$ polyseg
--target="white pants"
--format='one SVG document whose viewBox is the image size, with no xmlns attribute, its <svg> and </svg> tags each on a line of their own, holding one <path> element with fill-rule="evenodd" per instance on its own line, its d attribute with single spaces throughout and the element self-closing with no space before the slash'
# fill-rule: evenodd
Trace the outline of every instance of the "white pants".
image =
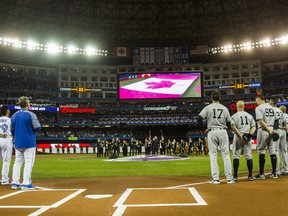
<svg viewBox="0 0 288 216">
<path fill-rule="evenodd" d="M 251 141 L 249 142 L 245 142 L 243 141 L 235 134 L 233 138 L 233 159 L 240 159 L 242 152 L 245 156 L 246 161 L 247 160 L 251 160 L 252 158 L 252 145 Z"/>
<path fill-rule="evenodd" d="M 230 157 L 229 144 L 229 140 L 228 135 L 226 130 L 213 130 L 208 133 L 208 143 L 210 159 L 211 171 L 212 176 L 213 180 L 219 180 L 220 173 L 218 164 L 217 160 L 218 154 L 218 145 L 220 148 L 221 152 L 224 163 L 224 169 L 227 180 L 229 180 L 233 179 L 232 171 L 232 167 Z"/>
<path fill-rule="evenodd" d="M 12 182 L 12 183 L 16 184 L 20 184 L 20 174 L 22 165 L 25 160 L 25 163 L 23 173 L 23 180 L 22 184 L 24 185 L 28 185 L 32 183 L 31 178 L 32 170 L 34 163 L 36 151 L 36 146 L 35 148 L 15 149 L 15 162 L 13 167 Z"/>
<path fill-rule="evenodd" d="M 2 173 L 2 182 L 10 181 L 9 180 L 9 171 L 12 154 L 13 146 L 12 139 L 10 138 L 0 138 L 0 160 L 2 157 L 3 162 L 2 169 L 1 175 Z"/>
</svg>

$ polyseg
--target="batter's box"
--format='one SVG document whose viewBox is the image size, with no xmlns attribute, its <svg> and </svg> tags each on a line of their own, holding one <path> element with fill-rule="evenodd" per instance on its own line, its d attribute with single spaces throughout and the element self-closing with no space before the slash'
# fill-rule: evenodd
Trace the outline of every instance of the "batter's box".
<svg viewBox="0 0 288 216">
<path fill-rule="evenodd" d="M 123 215 L 127 207 L 154 207 L 177 206 L 193 206 L 208 205 L 193 186 L 189 188 L 131 188 L 126 190 L 114 205 L 113 207 L 117 207 L 116 211 L 114 212 L 113 216 L 118 216 Z"/>
<path fill-rule="evenodd" d="M 1 196 L 0 197 L 0 212 L 2 208 L 7 212 L 9 211 L 6 209 L 34 209 L 30 216 L 37 216 L 48 210 L 52 208 L 56 208 L 70 200 L 86 190 L 87 189 L 50 189 L 38 188 L 41 190 L 20 190 Z"/>
</svg>

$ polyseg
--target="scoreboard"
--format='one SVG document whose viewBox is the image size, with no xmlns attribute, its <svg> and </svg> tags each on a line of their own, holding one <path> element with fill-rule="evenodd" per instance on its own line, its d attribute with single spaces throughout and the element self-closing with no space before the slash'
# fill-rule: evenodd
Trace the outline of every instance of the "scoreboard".
<svg viewBox="0 0 288 216">
<path fill-rule="evenodd" d="M 253 82 L 251 83 L 240 83 L 228 85 L 219 86 L 219 89 L 236 89 L 251 88 L 259 88 L 261 87 L 261 83 L 259 82 Z"/>
<path fill-rule="evenodd" d="M 72 91 L 79 92 L 99 92 L 102 90 L 97 88 L 93 88 L 77 87 L 62 87 L 64 88 L 60 88 L 60 91 L 67 91 L 71 92 L 69 91 L 74 92 Z"/>
</svg>

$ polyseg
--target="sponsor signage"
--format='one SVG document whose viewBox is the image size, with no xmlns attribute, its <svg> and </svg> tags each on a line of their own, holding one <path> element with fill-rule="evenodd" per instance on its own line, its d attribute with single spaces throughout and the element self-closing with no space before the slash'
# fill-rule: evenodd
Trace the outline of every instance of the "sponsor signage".
<svg viewBox="0 0 288 216">
<path fill-rule="evenodd" d="M 64 106 L 60 107 L 60 113 L 94 113 L 96 112 L 96 108 L 82 108 L 66 107 L 62 107 Z"/>
<path fill-rule="evenodd" d="M 258 106 L 257 103 L 245 103 L 245 110 L 256 110 L 254 109 Z M 237 110 L 237 106 L 236 103 L 230 104 L 230 107 L 229 107 L 231 111 L 233 111 Z"/>
</svg>

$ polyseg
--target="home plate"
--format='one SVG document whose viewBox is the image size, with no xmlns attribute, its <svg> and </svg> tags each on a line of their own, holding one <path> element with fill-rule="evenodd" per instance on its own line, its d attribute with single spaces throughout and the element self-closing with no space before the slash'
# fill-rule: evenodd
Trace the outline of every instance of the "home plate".
<svg viewBox="0 0 288 216">
<path fill-rule="evenodd" d="M 99 199 L 111 197 L 114 195 L 111 194 L 104 194 L 100 195 L 86 195 L 85 198 L 94 199 Z"/>
</svg>

